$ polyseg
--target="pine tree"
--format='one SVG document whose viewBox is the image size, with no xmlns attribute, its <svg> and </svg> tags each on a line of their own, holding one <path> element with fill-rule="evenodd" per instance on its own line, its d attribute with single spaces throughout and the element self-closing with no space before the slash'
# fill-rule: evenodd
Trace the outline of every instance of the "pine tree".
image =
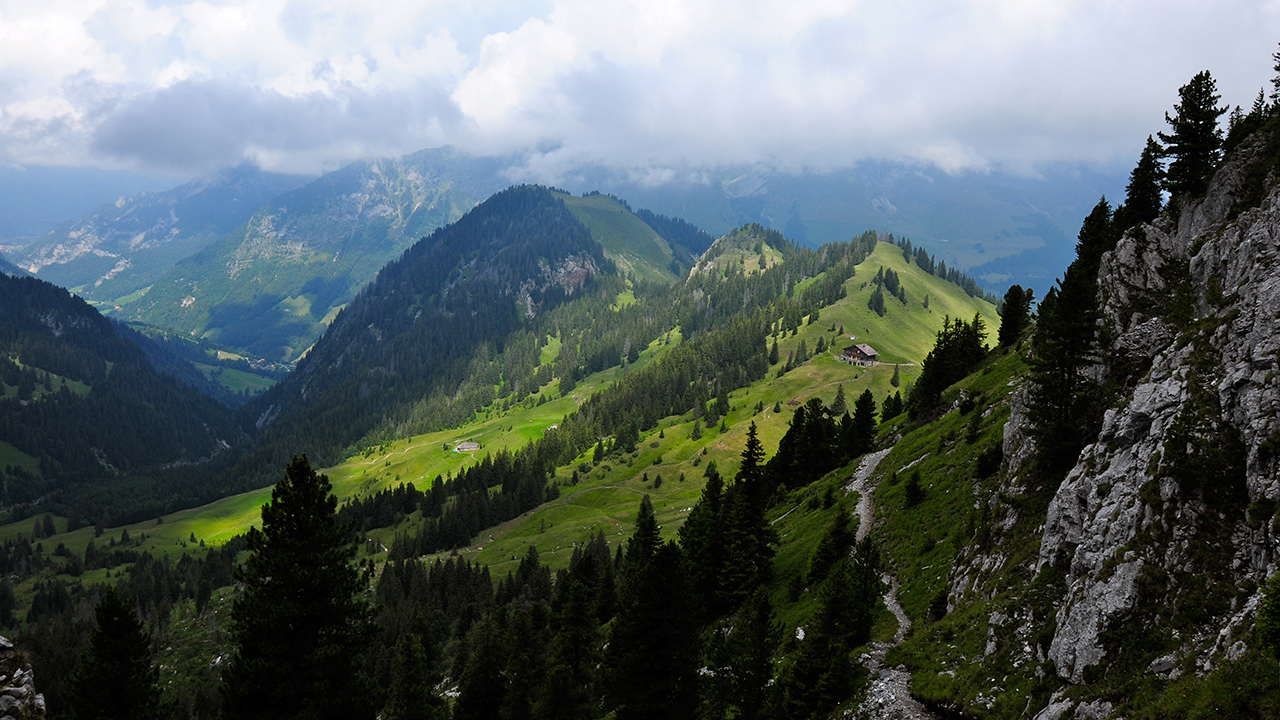
<svg viewBox="0 0 1280 720">
<path fill-rule="evenodd" d="M 1151 222 L 1158 217 L 1163 208 L 1162 187 L 1164 176 L 1161 160 L 1165 150 L 1149 135 L 1137 164 L 1131 173 L 1127 187 L 1123 215 L 1120 219 L 1123 231 L 1137 225 Z"/>
<path fill-rule="evenodd" d="M 432 688 L 430 664 L 421 639 L 414 632 L 402 635 L 396 646 L 396 657 L 389 700 L 383 716 L 387 720 L 442 720 L 447 716 L 444 700 L 433 693 Z"/>
<path fill-rule="evenodd" d="M 721 605 L 720 578 L 724 564 L 724 533 L 722 523 L 723 482 L 717 472 L 709 476 L 701 496 L 678 531 L 681 547 L 684 553 L 694 593 L 698 599 L 697 605 L 705 619 L 717 616 Z"/>
<path fill-rule="evenodd" d="M 159 717 L 159 701 L 158 670 L 152 665 L 150 636 L 144 631 L 132 605 L 112 586 L 107 586 L 95 611 L 96 627 L 91 631 L 90 648 L 73 680 L 72 695 L 77 717 L 86 720 L 146 720 Z"/>
<path fill-rule="evenodd" d="M 619 612 L 613 624 L 605 662 L 608 690 L 607 697 L 619 720 L 692 719 L 696 708 L 697 634 L 693 624 L 687 573 L 679 546 L 673 542 L 660 544 L 656 522 L 646 495 L 642 502 L 635 533 L 628 542 L 619 594 Z"/>
<path fill-rule="evenodd" d="M 847 402 L 843 384 L 839 384 L 836 395 L 829 407 L 829 412 L 834 416 L 842 416 L 847 410 Z"/>
<path fill-rule="evenodd" d="M 1031 401 L 1029 409 L 1039 457 L 1052 469 L 1071 465 L 1093 430 L 1091 407 L 1097 387 L 1086 372 L 1098 359 L 1096 336 L 1096 283 L 1073 264 L 1056 287 L 1050 289 L 1040 304 L 1036 333 L 1032 336 L 1031 355 Z"/>
<path fill-rule="evenodd" d="M 778 344 L 776 335 L 775 335 L 769 352 L 768 361 L 770 366 L 777 364 L 779 357 Z"/>
<path fill-rule="evenodd" d="M 895 363 L 894 373 L 890 380 L 891 386 L 895 387 L 900 387 L 901 382 L 899 365 Z"/>
<path fill-rule="evenodd" d="M 539 720 L 588 720 L 594 716 L 592 712 L 597 661 L 598 631 L 595 617 L 591 610 L 588 589 L 576 578 L 570 578 L 568 586 L 563 593 L 563 604 L 558 616 L 558 630 L 549 650 L 546 677 L 533 716 Z"/>
<path fill-rule="evenodd" d="M 262 529 L 251 528 L 247 540 L 249 558 L 236 574 L 244 588 L 231 609 L 231 638 L 236 649 L 223 677 L 224 716 L 234 718 L 373 718 L 372 692 L 360 672 L 360 655 L 372 636 L 371 610 L 361 593 L 369 579 L 352 564 L 357 550 L 335 518 L 336 500 L 327 477 L 316 473 L 303 455 L 295 457 L 272 492 L 271 501 L 262 507 Z"/>
<path fill-rule="evenodd" d="M 1227 106 L 1219 107 L 1215 105 L 1221 97 L 1217 94 L 1216 83 L 1207 70 L 1194 75 L 1191 81 L 1179 89 L 1180 102 L 1174 105 L 1174 115 L 1165 114 L 1165 119 L 1172 129 L 1170 134 L 1158 133 L 1159 139 L 1167 145 L 1167 154 L 1174 158 L 1166 169 L 1166 188 L 1174 198 L 1199 194 L 1207 184 L 1220 158 L 1222 136 L 1218 124 L 1218 118 L 1227 111 Z"/>
<path fill-rule="evenodd" d="M 1034 291 L 1030 289 L 1025 290 L 1019 285 L 1013 285 L 1007 291 L 1003 299 L 1001 315 L 1001 324 L 998 336 L 1000 346 L 1011 346 L 1016 344 L 1030 322 L 1030 304 L 1033 298 Z"/>
<path fill-rule="evenodd" d="M 847 449 L 853 457 L 870 451 L 873 446 L 876 427 L 876 403 L 870 389 L 866 389 L 859 397 L 855 404 L 855 411 L 853 416 L 855 445 Z"/>
<path fill-rule="evenodd" d="M 1083 222 L 1079 232 L 1076 247 L 1077 258 L 1075 262 L 1088 277 L 1096 277 L 1103 254 L 1113 249 L 1118 239 L 1112 220 L 1112 209 L 1104 195 Z"/>
</svg>

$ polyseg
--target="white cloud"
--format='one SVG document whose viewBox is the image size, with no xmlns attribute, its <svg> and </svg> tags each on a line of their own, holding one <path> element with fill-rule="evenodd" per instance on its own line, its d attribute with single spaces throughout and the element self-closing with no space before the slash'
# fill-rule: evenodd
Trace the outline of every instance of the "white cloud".
<svg viewBox="0 0 1280 720">
<path fill-rule="evenodd" d="M 0 163 L 116 163 L 195 170 L 251 158 L 277 169 L 316 170 L 374 153 L 400 153 L 446 142 L 485 152 L 521 152 L 540 173 L 593 161 L 659 178 L 674 168 L 729 163 L 827 167 L 869 158 L 922 160 L 948 170 L 999 167 L 1025 170 L 1059 161 L 1104 163 L 1134 156 L 1146 135 L 1159 129 L 1180 85 L 1201 69 L 1212 70 L 1226 101 L 1247 105 L 1270 76 L 1270 55 L 1280 34 L 1278 9 L 1247 0 L 1116 2 L 1112 0 L 936 0 L 901 4 L 856 0 L 633 1 L 577 0 L 475 3 L 458 0 L 197 0 L 163 3 L 146 0 L 0 4 Z"/>
</svg>

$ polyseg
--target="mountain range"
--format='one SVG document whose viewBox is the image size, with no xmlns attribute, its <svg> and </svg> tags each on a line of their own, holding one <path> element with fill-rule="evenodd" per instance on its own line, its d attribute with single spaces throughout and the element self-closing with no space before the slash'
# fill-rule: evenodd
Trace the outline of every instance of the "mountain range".
<svg viewBox="0 0 1280 720">
<path fill-rule="evenodd" d="M 124 198 L 8 253 L 19 266 L 72 290 L 119 317 L 200 337 L 245 355 L 277 362 L 295 362 L 378 269 L 413 243 L 527 172 L 518 157 L 470 158 L 451 148 L 437 148 L 398 158 L 360 161 L 309 182 L 243 167 L 202 178 L 170 191 Z M 997 293 L 1015 281 L 1044 294 L 1058 269 L 1069 261 L 1077 222 L 1103 192 L 1115 193 L 1119 178 L 1081 170 L 1048 171 L 1036 178 L 994 173 L 947 174 L 933 169 L 883 163 L 865 163 L 840 171 L 787 173 L 760 166 L 724 168 L 655 183 L 602 168 L 579 168 L 561 182 L 579 196 L 605 191 L 628 208 L 682 219 L 716 236 L 751 221 L 782 230 L 789 238 L 811 246 L 848 239 L 870 227 L 908 237 L 953 267 L 964 268 Z M 671 232 L 663 230 L 671 251 L 681 255 L 641 268 L 645 277 L 670 274 L 676 266 L 688 267 L 700 252 L 695 248 L 680 250 Z M 594 199 L 570 208 L 589 223 Z"/>
</svg>

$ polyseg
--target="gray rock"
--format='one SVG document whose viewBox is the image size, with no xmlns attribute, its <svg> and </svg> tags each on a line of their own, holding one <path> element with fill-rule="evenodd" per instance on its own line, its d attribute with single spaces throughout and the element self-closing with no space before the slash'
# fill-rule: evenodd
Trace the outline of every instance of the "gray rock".
<svg viewBox="0 0 1280 720">
<path fill-rule="evenodd" d="M 1161 674 L 1167 673 L 1175 667 L 1177 660 L 1176 654 L 1172 653 L 1156 658 L 1149 666 L 1148 673 Z"/>
</svg>

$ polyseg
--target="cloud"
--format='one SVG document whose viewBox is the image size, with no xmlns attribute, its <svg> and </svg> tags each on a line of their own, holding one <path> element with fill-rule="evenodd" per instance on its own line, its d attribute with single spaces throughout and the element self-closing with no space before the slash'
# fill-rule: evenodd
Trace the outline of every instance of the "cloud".
<svg viewBox="0 0 1280 720">
<path fill-rule="evenodd" d="M 314 92 L 296 96 L 218 80 L 188 80 L 131 98 L 105 116 L 92 135 L 91 150 L 113 158 L 126 158 L 154 168 L 214 168 L 248 158 L 278 170 L 305 172 L 357 157 L 400 153 L 406 149 L 446 142 L 462 119 L 456 107 L 445 94 L 430 87 L 394 92 L 371 92 L 351 86 L 339 86 L 329 93 Z"/>
<path fill-rule="evenodd" d="M 398 154 L 448 142 L 481 153 L 518 153 L 528 158 L 528 170 L 545 176 L 591 162 L 660 179 L 710 165 L 764 163 L 779 167 L 833 168 L 865 159 L 911 160 L 953 171 L 997 168 L 1033 172 L 1046 164 L 1131 162 L 1146 135 L 1161 129 L 1180 85 L 1201 69 L 1212 70 L 1226 103 L 1247 105 L 1268 78 L 1280 22 L 1277 7 L 1248 0 L 1044 0 L 938 0 L 885 4 L 867 0 L 562 0 L 474 3 L 457 0 L 223 0 L 68 2 L 51 9 L 34 3 L 0 10 L 0 163 L 103 163 L 195 171 L 252 158 L 272 170 L 319 171 L 368 154 Z"/>
</svg>

